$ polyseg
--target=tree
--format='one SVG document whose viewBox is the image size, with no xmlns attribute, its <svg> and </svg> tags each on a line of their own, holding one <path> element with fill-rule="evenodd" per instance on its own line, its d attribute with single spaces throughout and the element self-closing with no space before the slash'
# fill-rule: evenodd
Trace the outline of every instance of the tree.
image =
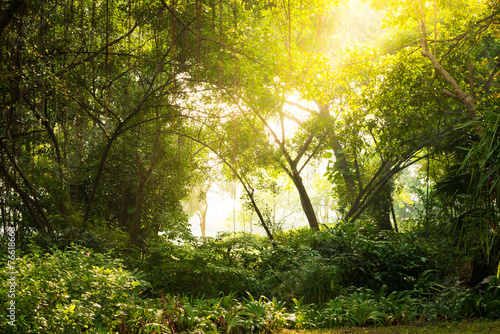
<svg viewBox="0 0 500 334">
<path fill-rule="evenodd" d="M 438 72 L 453 90 L 443 90 L 443 94 L 449 95 L 463 105 L 467 119 L 457 130 L 456 144 L 449 154 L 451 158 L 446 172 L 437 182 L 436 191 L 443 204 L 450 208 L 451 224 L 466 246 L 472 246 L 468 241 L 469 237 L 480 243 L 488 260 L 497 240 L 498 212 L 497 142 L 498 108 L 497 98 L 499 87 L 495 79 L 499 70 L 496 55 L 499 46 L 497 40 L 498 35 L 497 26 L 499 22 L 499 9 L 497 3 L 488 3 L 476 17 L 472 17 L 467 30 L 454 38 L 457 42 L 443 49 L 449 54 L 458 53 L 457 44 L 467 46 L 469 52 L 466 58 L 459 58 L 460 71 L 452 71 L 446 62 L 438 61 L 424 49 L 424 56 L 436 67 L 443 67 Z M 419 27 L 423 30 L 428 28 L 422 22 Z M 422 44 L 427 42 L 424 34 Z M 443 48 L 442 44 L 436 44 Z"/>
<path fill-rule="evenodd" d="M 428 50 L 427 36 L 433 35 L 426 31 L 424 9 L 431 10 L 430 2 L 413 8 L 412 3 L 390 2 L 373 2 L 374 7 L 388 9 L 389 13 L 399 13 L 387 20 L 389 28 L 396 27 L 399 41 L 404 36 L 400 45 L 390 44 L 390 51 L 367 48 L 360 52 L 352 52 L 344 65 L 337 68 L 337 78 L 341 77 L 343 81 L 329 89 L 331 97 L 320 104 L 328 118 L 330 107 L 335 107 L 344 124 L 344 130 L 337 118 L 337 127 L 333 126 L 329 138 L 336 159 L 330 178 L 344 181 L 345 197 L 350 208 L 345 217 L 352 222 L 371 206 L 386 207 L 376 219 L 380 229 L 390 228 L 389 215 L 391 207 L 391 180 L 398 172 L 431 154 L 436 154 L 450 143 L 449 137 L 454 125 L 464 120 L 463 115 L 457 114 L 451 117 L 459 106 L 453 100 L 463 103 L 470 113 L 475 109 L 458 90 L 453 94 L 448 94 L 444 86 L 451 83 L 452 87 L 459 88 L 435 61 L 430 69 L 424 59 L 413 51 L 421 47 L 427 59 L 434 57 Z M 440 12 L 440 27 L 445 39 L 452 33 L 458 33 L 461 28 L 458 24 L 469 13 L 478 11 L 464 11 L 460 6 L 440 4 L 443 8 Z M 379 155 L 379 163 L 372 171 L 362 167 L 360 154 L 366 157 Z M 480 23 L 473 26 L 476 32 L 470 32 L 471 37 L 487 28 Z M 455 45 L 442 51 L 446 55 L 456 55 Z M 414 34 L 417 22 L 420 22 L 421 38 Z M 466 32 L 456 39 L 465 42 Z M 442 91 L 454 99 L 443 98 Z M 420 18 L 415 19 L 414 13 L 419 13 Z M 444 80 L 435 75 L 435 70 Z M 453 58 L 454 63 L 460 58 Z M 371 158 L 365 162 L 375 161 Z"/>
<path fill-rule="evenodd" d="M 217 108 L 211 108 L 212 114 L 208 117 L 196 115 L 191 115 L 193 120 L 199 119 L 200 123 L 197 127 L 195 122 L 193 122 L 195 126 L 188 125 L 178 132 L 179 135 L 184 137 L 199 145 L 197 152 L 208 150 L 203 156 L 210 156 L 211 153 L 225 168 L 222 171 L 226 178 L 236 180 L 241 184 L 246 195 L 261 224 L 269 238 L 273 240 L 272 234 L 267 222 L 258 205 L 255 199 L 255 184 L 260 180 L 265 179 L 264 174 L 267 171 L 261 166 L 265 166 L 266 157 L 258 152 L 252 149 L 257 142 L 262 139 L 252 135 L 248 128 L 246 123 L 238 122 L 233 118 L 226 118 L 226 112 Z M 248 162 L 252 159 L 255 164 L 250 165 Z M 260 166 L 258 162 L 263 163 Z"/>
<path fill-rule="evenodd" d="M 190 194 L 187 201 L 187 205 L 190 212 L 196 214 L 200 222 L 200 228 L 202 236 L 202 240 L 206 242 L 206 232 L 207 222 L 206 218 L 208 209 L 207 194 L 213 186 L 220 178 L 220 166 L 209 164 L 212 162 L 208 154 L 201 154 L 207 151 L 204 150 L 196 152 L 197 156 L 195 158 L 200 161 L 198 164 L 199 168 L 196 177 L 190 190 Z"/>
<path fill-rule="evenodd" d="M 163 201 L 166 190 L 160 188 L 167 185 L 182 189 L 186 180 L 180 176 L 177 183 L 169 181 L 156 170 L 171 145 L 173 134 L 167 129 L 179 119 L 178 96 L 188 85 L 178 78 L 188 70 L 182 64 L 188 61 L 189 51 L 177 44 L 184 28 L 177 30 L 170 23 L 168 10 L 162 4 L 147 2 L 137 4 L 124 1 L 81 1 L 63 3 L 52 6 L 42 3 L 24 3 L 12 2 L 1 8 L 2 83 L 1 91 L 2 123 L 0 136 L 1 144 L 1 183 L 7 186 L 6 192 L 0 195 L 6 204 L 1 215 L 27 231 L 35 227 L 38 231 L 52 233 L 59 229 L 84 227 L 107 222 L 129 229 L 131 241 L 137 244 L 139 232 L 150 208 L 145 203 L 153 200 L 155 194 L 162 193 Z M 172 190 L 172 202 L 180 201 L 182 191 Z M 113 185 L 119 185 L 121 202 L 114 195 Z M 163 180 L 153 188 L 151 180 Z M 122 180 L 111 180 L 117 175 L 124 175 Z M 19 200 L 24 202 L 24 209 L 15 203 Z M 134 148 L 125 140 L 131 140 L 137 144 Z M 168 166 L 172 170 L 186 165 Z M 164 203 L 155 202 L 154 206 L 161 207 Z M 118 173 L 111 177 L 111 169 Z"/>
<path fill-rule="evenodd" d="M 321 16 L 328 6 L 322 2 L 301 3 L 289 1 L 288 3 L 269 7 L 261 5 L 241 5 L 233 4 L 229 24 L 222 30 L 220 14 L 212 7 L 213 16 L 220 20 L 219 31 L 212 31 L 212 36 L 202 36 L 198 38 L 225 48 L 223 69 L 216 77 L 212 71 L 200 73 L 197 78 L 203 82 L 204 88 L 214 90 L 218 100 L 215 104 L 225 106 L 239 111 L 233 115 L 223 115 L 233 119 L 233 124 L 244 122 L 248 124 L 246 131 L 252 131 L 252 138 L 263 138 L 254 141 L 252 149 L 261 151 L 292 180 L 299 194 L 302 207 L 311 228 L 319 229 L 316 214 L 300 174 L 302 170 L 318 151 L 322 144 L 322 134 L 305 121 L 300 121 L 284 109 L 287 96 L 294 94 L 294 81 L 299 80 L 309 66 L 315 66 L 316 60 L 304 50 L 313 47 L 316 16 Z M 285 128 L 285 119 L 291 119 L 299 124 L 300 130 L 293 134 Z M 222 58 L 220 49 L 217 53 L 220 65 Z M 250 160 L 243 163 L 253 166 L 255 161 Z M 273 128 L 273 124 L 278 124 L 279 129 Z M 223 30 L 228 32 L 225 36 L 221 35 Z M 238 156 L 243 156 L 240 149 Z"/>
</svg>

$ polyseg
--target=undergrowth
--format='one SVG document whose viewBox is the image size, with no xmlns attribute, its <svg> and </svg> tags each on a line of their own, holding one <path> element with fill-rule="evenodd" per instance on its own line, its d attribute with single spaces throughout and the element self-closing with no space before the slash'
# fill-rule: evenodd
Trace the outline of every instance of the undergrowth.
<svg viewBox="0 0 500 334">
<path fill-rule="evenodd" d="M 64 250 L 45 249 L 32 245 L 16 262 L 16 328 L 12 327 L 5 312 L 0 313 L 0 333 L 165 333 L 271 333 L 281 328 L 306 329 L 351 326 L 383 326 L 409 324 L 418 321 L 431 322 L 445 320 L 497 319 L 500 315 L 500 281 L 494 277 L 480 287 L 471 289 L 452 283 L 455 276 L 451 266 L 447 266 L 448 258 L 439 255 L 446 252 L 439 245 L 427 243 L 414 234 L 355 232 L 354 228 L 341 226 L 316 232 L 305 230 L 290 231 L 277 236 L 275 245 L 259 237 L 225 236 L 202 243 L 175 244 L 160 238 L 149 240 L 140 256 L 132 253 L 120 260 L 113 257 L 117 250 L 103 254 L 74 244 Z M 9 305 L 9 279 L 11 273 L 4 253 L 0 273 L 1 282 L 0 297 L 5 310 Z"/>
</svg>

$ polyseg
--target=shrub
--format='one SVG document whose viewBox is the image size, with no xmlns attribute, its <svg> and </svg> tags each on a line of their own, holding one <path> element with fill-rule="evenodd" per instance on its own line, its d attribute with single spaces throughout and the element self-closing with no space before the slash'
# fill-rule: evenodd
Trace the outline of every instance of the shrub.
<svg viewBox="0 0 500 334">
<path fill-rule="evenodd" d="M 16 264 L 17 275 L 15 279 L 16 330 L 20 333 L 76 333 L 93 328 L 103 332 L 108 332 L 120 323 L 128 308 L 132 307 L 139 299 L 140 287 L 147 284 L 128 271 L 122 269 L 122 263 L 105 255 L 93 253 L 87 249 L 73 245 L 73 249 L 66 252 L 56 250 L 51 254 L 42 254 L 39 248 L 33 247 L 31 253 L 19 259 Z M 7 294 L 7 278 L 10 278 L 10 271 L 5 267 L 1 267 L 0 272 L 2 288 L 0 292 L 0 300 L 4 300 L 1 306 L 6 308 L 9 302 Z M 7 322 L 6 313 L 0 313 L 0 333 L 12 333 L 12 328 Z"/>
<path fill-rule="evenodd" d="M 437 248 L 433 245 L 426 242 L 410 232 L 396 234 L 392 232 L 376 233 L 365 229 L 357 225 L 340 224 L 332 228 L 324 228 L 318 232 L 312 232 L 308 230 L 297 230 L 285 233 L 277 237 L 282 246 L 296 250 L 307 246 L 311 257 L 319 256 L 323 258 L 328 266 L 337 268 L 337 276 L 341 278 L 334 282 L 344 287 L 365 287 L 378 291 L 384 285 L 389 286 L 392 291 L 401 290 L 413 290 L 424 278 L 428 280 L 432 278 L 438 280 L 443 278 L 444 272 L 440 263 L 438 263 Z M 427 274 L 433 271 L 432 277 Z"/>
<path fill-rule="evenodd" d="M 278 298 L 289 302 L 294 298 L 304 298 L 306 302 L 321 304 L 337 296 L 340 291 L 340 274 L 337 266 L 331 263 L 327 259 L 323 257 L 315 250 L 306 245 L 302 245 L 295 247 L 281 244 L 276 244 L 273 248 L 263 252 L 262 257 L 262 263 L 260 267 L 260 275 L 267 286 L 272 287 L 272 294 Z"/>
<path fill-rule="evenodd" d="M 484 290 L 474 290 L 456 286 L 446 288 L 442 287 L 433 294 L 422 290 L 393 291 L 389 292 L 388 286 L 383 286 L 378 293 L 368 288 L 352 288 L 345 291 L 343 295 L 331 300 L 323 305 L 304 304 L 302 300 L 294 299 L 294 319 L 293 326 L 297 328 L 334 328 L 344 326 L 394 325 L 414 322 L 418 320 L 432 321 L 447 320 L 457 321 L 478 318 L 498 319 L 500 315 L 500 287 L 498 279 L 494 278 L 485 286 Z"/>
<path fill-rule="evenodd" d="M 476 294 L 476 298 L 467 300 L 468 305 L 472 310 L 474 316 L 479 317 L 486 317 L 492 319 L 496 319 L 500 318 L 500 280 L 496 277 L 492 277 L 483 290 L 478 290 Z"/>
<path fill-rule="evenodd" d="M 144 260 L 137 264 L 148 276 L 153 288 L 152 292 L 156 295 L 163 293 L 194 295 L 204 294 L 210 297 L 216 297 L 221 292 L 228 294 L 235 291 L 241 296 L 245 296 L 247 291 L 256 295 L 266 294 L 268 290 L 262 286 L 256 276 L 255 268 L 260 259 L 260 247 L 265 247 L 259 237 L 237 236 L 235 238 L 223 237 L 216 240 L 210 239 L 206 243 L 196 242 L 185 244 L 176 244 L 162 238 L 148 240 Z"/>
<path fill-rule="evenodd" d="M 86 248 L 98 253 L 108 253 L 113 255 L 113 257 L 123 257 L 132 255 L 139 252 L 137 248 L 130 243 L 128 234 L 121 229 L 110 226 L 106 227 L 107 222 L 102 222 L 103 226 L 98 227 L 72 228 L 60 229 L 52 234 L 38 233 L 30 236 L 26 240 L 25 246 L 17 245 L 29 252 L 29 246 L 33 243 L 40 247 L 42 251 L 51 253 L 53 249 L 58 249 L 63 250 L 70 249 L 75 245 Z"/>
</svg>

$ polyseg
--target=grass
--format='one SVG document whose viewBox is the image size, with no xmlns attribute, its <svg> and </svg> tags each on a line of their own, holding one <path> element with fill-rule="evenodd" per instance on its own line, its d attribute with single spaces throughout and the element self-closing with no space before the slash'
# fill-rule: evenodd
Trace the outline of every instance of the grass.
<svg viewBox="0 0 500 334">
<path fill-rule="evenodd" d="M 475 333 L 479 334 L 494 333 L 500 333 L 500 321 L 491 322 L 491 321 L 464 322 L 446 322 L 433 324 L 419 323 L 411 325 L 384 327 L 378 327 L 362 328 L 358 327 L 354 328 L 343 328 L 328 330 L 284 330 L 279 333 L 286 334 L 425 334 L 444 334 L 467 333 Z"/>
</svg>

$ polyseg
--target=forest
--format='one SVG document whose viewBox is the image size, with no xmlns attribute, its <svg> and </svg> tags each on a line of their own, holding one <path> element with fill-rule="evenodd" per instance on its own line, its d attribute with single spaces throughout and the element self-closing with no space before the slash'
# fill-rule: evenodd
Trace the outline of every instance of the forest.
<svg viewBox="0 0 500 334">
<path fill-rule="evenodd" d="M 476 321 L 498 322 L 500 313 L 500 3 L 495 0 L 7 0 L 0 3 L 0 300 L 0 333 L 233 333 L 271 333 L 351 327 L 390 327 Z M 206 232 L 216 224 L 209 210 L 228 211 L 233 229 L 213 235 Z M 218 191 L 235 204 L 217 206 L 208 198 Z"/>
</svg>

